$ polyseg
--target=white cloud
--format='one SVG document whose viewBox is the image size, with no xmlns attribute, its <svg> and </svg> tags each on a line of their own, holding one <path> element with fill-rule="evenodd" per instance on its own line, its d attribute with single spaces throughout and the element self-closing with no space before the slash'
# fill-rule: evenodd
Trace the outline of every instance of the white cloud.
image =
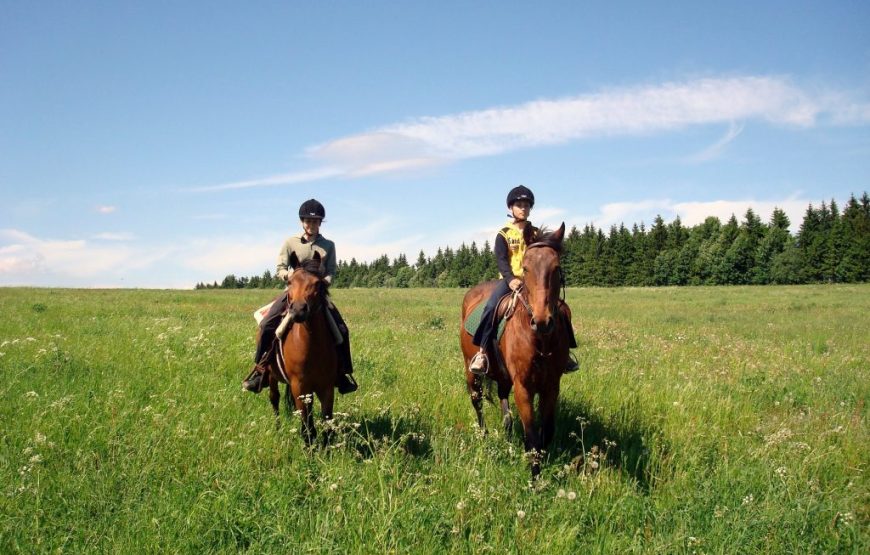
<svg viewBox="0 0 870 555">
<path fill-rule="evenodd" d="M 210 186 L 198 187 L 187 189 L 190 192 L 209 192 L 257 187 L 274 186 L 310 182 L 338 176 L 345 174 L 346 172 L 339 169 L 327 167 L 308 171 L 295 172 L 280 174 L 248 180 L 233 182 Z"/>
<path fill-rule="evenodd" d="M 103 233 L 99 233 L 92 236 L 93 239 L 108 241 L 131 241 L 135 239 L 135 235 L 129 232 L 105 232 Z"/>
<path fill-rule="evenodd" d="M 104 205 L 99 205 L 95 207 L 96 211 L 101 214 L 110 214 L 116 211 L 117 207 L 116 206 Z"/>
<path fill-rule="evenodd" d="M 267 268 L 273 271 L 280 243 L 277 239 L 269 241 L 261 237 L 250 237 L 248 238 L 214 238 L 193 240 L 183 247 L 184 255 L 180 257 L 181 263 L 184 267 L 194 270 L 205 277 L 212 276 L 218 276 L 222 279 L 227 274 L 248 275 L 253 272 L 260 273 Z"/>
<path fill-rule="evenodd" d="M 634 224 L 645 223 L 648 229 L 657 214 L 669 222 L 679 216 L 683 226 L 693 226 L 703 222 L 707 217 L 714 216 L 724 223 L 734 214 L 740 222 L 749 207 L 765 222 L 769 221 L 774 209 L 779 208 L 784 211 L 789 218 L 792 232 L 797 230 L 801 223 L 807 207 L 812 201 L 799 198 L 796 194 L 777 201 L 749 199 L 739 200 L 713 200 L 707 201 L 677 202 L 667 199 L 650 199 L 637 202 L 613 203 L 602 205 L 598 214 L 578 217 L 578 228 L 590 222 L 598 228 L 608 229 L 610 226 L 622 223 L 629 227 Z"/>
<path fill-rule="evenodd" d="M 536 206 L 531 212 L 530 218 L 535 225 L 545 225 L 549 227 L 556 227 L 561 224 L 561 219 L 564 219 L 565 210 L 557 207 L 543 206 Z"/>
<path fill-rule="evenodd" d="M 743 127 L 732 122 L 756 119 L 787 126 L 808 127 L 814 125 L 821 115 L 829 114 L 837 123 L 866 121 L 866 106 L 852 101 L 844 95 L 811 95 L 782 77 L 746 76 L 726 78 L 710 78 L 691 81 L 603 91 L 598 93 L 553 100 L 540 100 L 518 105 L 437 117 L 425 117 L 332 141 L 309 149 L 309 156 L 352 171 L 372 166 L 391 170 L 406 161 L 419 165 L 427 160 L 431 163 L 494 155 L 514 150 L 562 143 L 583 138 L 618 135 L 639 135 L 671 131 L 694 125 L 729 123 L 733 127 L 716 148 L 720 149 L 737 136 Z M 714 149 L 707 156 L 716 154 Z"/>
<path fill-rule="evenodd" d="M 71 279 L 86 278 L 114 272 L 137 254 L 128 246 L 100 246 L 91 244 L 84 240 L 69 240 L 41 239 L 18 230 L 0 230 L 0 239 L 5 245 L 0 248 L 0 276 L 4 276 L 3 282 L 15 281 L 22 282 L 48 274 L 56 275 L 61 279 L 67 278 Z"/>
<path fill-rule="evenodd" d="M 643 135 L 673 131 L 694 125 L 730 124 L 729 131 L 721 140 L 689 160 L 696 162 L 712 159 L 741 133 L 745 120 L 762 120 L 781 126 L 812 127 L 821 119 L 835 125 L 862 125 L 870 123 L 870 104 L 843 92 L 807 92 L 783 76 L 736 76 L 693 80 L 610 90 L 560 99 L 539 100 L 516 105 L 435 117 L 422 117 L 344 137 L 306 149 L 305 155 L 325 165 L 317 169 L 191 189 L 200 192 L 293 184 L 337 177 L 352 177 L 417 170 L 468 158 L 496 155 L 515 150 L 559 144 L 579 139 L 620 135 Z"/>
</svg>

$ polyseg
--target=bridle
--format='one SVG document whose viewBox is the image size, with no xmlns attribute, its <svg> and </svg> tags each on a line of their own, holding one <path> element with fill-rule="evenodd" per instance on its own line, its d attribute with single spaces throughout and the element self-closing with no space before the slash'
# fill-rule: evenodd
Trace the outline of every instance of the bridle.
<svg viewBox="0 0 870 555">
<path fill-rule="evenodd" d="M 325 299 L 327 294 L 325 283 L 322 278 L 318 278 L 318 282 L 316 286 L 317 290 L 311 301 L 306 301 L 309 306 L 309 313 L 313 314 L 316 310 L 320 310 L 325 304 Z M 286 291 L 287 301 L 287 306 L 289 307 L 293 300 L 291 296 L 291 287 L 288 286 Z M 317 276 L 301 268 L 296 271 L 302 271 Z"/>
<path fill-rule="evenodd" d="M 516 300 L 518 299 L 524 307 L 529 317 L 530 327 L 533 317 L 533 311 L 527 296 L 527 292 L 524 281 L 519 288 L 513 294 L 511 300 L 511 304 L 505 316 L 507 319 L 512 314 Z M 563 268 L 562 270 L 561 263 L 558 267 L 560 283 L 560 299 L 564 302 L 566 295 L 566 283 Z M 526 247 L 526 252 L 535 248 L 549 248 L 555 251 L 558 259 L 559 255 L 558 250 L 550 244 L 546 242 L 535 242 Z M 552 351 L 546 353 L 541 350 L 536 348 L 537 354 L 543 357 L 548 357 L 552 355 Z M 554 305 L 551 309 L 554 318 L 557 318 L 558 307 Z M 542 344 L 546 342 L 542 338 Z"/>
</svg>

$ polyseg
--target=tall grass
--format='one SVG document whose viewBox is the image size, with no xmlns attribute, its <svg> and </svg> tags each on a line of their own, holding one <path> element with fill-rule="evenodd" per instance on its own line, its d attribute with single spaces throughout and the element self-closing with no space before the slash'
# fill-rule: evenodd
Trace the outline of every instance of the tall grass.
<svg viewBox="0 0 870 555">
<path fill-rule="evenodd" d="M 465 389 L 458 343 L 461 290 L 336 290 L 333 295 L 350 326 L 359 392 L 336 400 L 335 439 L 329 447 L 303 448 L 298 421 L 285 408 L 277 430 L 267 398 L 239 391 L 253 351 L 253 309 L 269 300 L 263 291 L 111 291 L 0 289 L 0 413 L 4 425 L 0 453 L 0 552 L 64 552 L 367 552 L 505 552 L 575 553 L 584 547 L 600 552 L 846 552 L 868 551 L 868 453 L 867 402 L 870 379 L 870 285 L 738 288 L 570 289 L 568 299 L 574 312 L 582 371 L 563 377 L 557 434 L 537 483 L 531 483 L 518 429 L 506 443 L 495 407 L 485 406 L 490 434 L 479 433 Z"/>
</svg>

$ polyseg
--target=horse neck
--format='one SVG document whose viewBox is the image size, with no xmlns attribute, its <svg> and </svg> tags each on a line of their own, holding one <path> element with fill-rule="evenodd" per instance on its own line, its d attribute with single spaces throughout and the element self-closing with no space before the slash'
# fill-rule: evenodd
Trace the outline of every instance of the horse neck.
<svg viewBox="0 0 870 555">
<path fill-rule="evenodd" d="M 553 305 L 553 317 L 556 319 L 554 329 L 546 336 L 539 335 L 531 329 L 532 315 L 520 299 L 518 302 L 514 314 L 507 322 L 503 340 L 508 341 L 522 340 L 522 344 L 528 345 L 528 356 L 531 361 L 541 352 L 548 352 L 554 349 L 565 335 L 557 297 Z M 524 292 L 526 302 L 531 306 L 527 293 Z M 551 294 L 548 292 L 548 303 Z"/>
<path fill-rule="evenodd" d="M 326 320 L 325 309 L 322 305 L 312 312 L 306 322 L 296 323 L 292 326 L 290 333 L 288 333 L 285 345 L 299 353 L 307 353 L 327 345 L 327 341 L 329 330 Z"/>
</svg>

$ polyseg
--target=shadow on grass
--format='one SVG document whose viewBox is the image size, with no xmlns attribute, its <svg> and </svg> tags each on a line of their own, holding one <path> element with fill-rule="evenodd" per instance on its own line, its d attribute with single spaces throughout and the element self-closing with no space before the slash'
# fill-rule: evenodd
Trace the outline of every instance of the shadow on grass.
<svg viewBox="0 0 870 555">
<path fill-rule="evenodd" d="M 603 465 L 617 469 L 635 481 L 639 490 L 647 494 L 665 477 L 661 471 L 660 462 L 666 460 L 669 449 L 660 430 L 638 420 L 627 406 L 611 420 L 617 424 L 603 422 L 594 416 L 590 407 L 562 398 L 559 403 L 554 440 L 550 446 L 549 464 L 570 465 L 574 471 L 592 473 Z"/>
<path fill-rule="evenodd" d="M 560 396 L 553 441 L 546 450 L 548 454 L 541 466 L 568 466 L 573 472 L 591 474 L 604 466 L 618 470 L 635 483 L 639 491 L 646 494 L 668 476 L 662 462 L 668 460 L 669 447 L 663 437 L 661 430 L 638 420 L 636 411 L 630 406 L 625 406 L 607 423 L 595 417 L 593 408 Z M 514 419 L 512 436 L 510 442 L 523 446 L 523 429 L 511 394 L 511 408 Z M 499 409 L 494 389 L 485 389 L 487 399 L 484 408 L 485 413 Z M 503 433 L 500 428 L 488 428 L 490 433 Z M 536 402 L 535 413 L 537 418 L 538 407 Z"/>
<path fill-rule="evenodd" d="M 432 456 L 432 449 L 430 441 L 431 433 L 431 427 L 418 414 L 406 415 L 394 415 L 390 413 L 381 413 L 374 416 L 363 416 L 353 437 L 347 439 L 363 458 L 373 458 L 386 449 L 397 449 L 412 457 L 427 458 Z"/>
</svg>

